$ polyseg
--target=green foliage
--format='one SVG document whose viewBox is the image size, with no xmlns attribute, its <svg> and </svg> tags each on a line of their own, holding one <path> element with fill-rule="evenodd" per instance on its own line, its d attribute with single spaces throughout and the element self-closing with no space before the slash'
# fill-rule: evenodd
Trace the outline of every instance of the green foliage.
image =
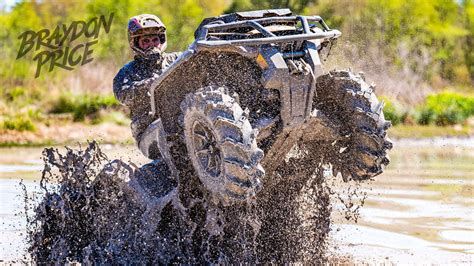
<svg viewBox="0 0 474 266">
<path fill-rule="evenodd" d="M 74 95 L 69 93 L 65 93 L 58 98 L 53 104 L 50 112 L 55 114 L 66 113 L 72 113 L 75 121 L 83 121 L 85 117 L 91 115 L 95 114 L 102 109 L 107 108 L 115 107 L 119 104 L 113 95 L 108 95 L 104 96 L 100 95 L 93 95 L 89 94 L 81 95 Z"/>
<path fill-rule="evenodd" d="M 27 110 L 27 114 L 29 118 L 35 121 L 39 121 L 43 119 L 43 114 L 39 109 L 35 109 L 31 108 Z"/>
<path fill-rule="evenodd" d="M 26 94 L 26 89 L 23 87 L 22 87 L 16 86 L 18 87 L 14 87 L 5 93 L 5 95 L 8 101 L 15 101 Z"/>
<path fill-rule="evenodd" d="M 22 80 L 30 78 L 34 73 L 33 64 L 30 62 L 18 60 L 18 61 L 9 60 L 1 61 L 0 64 L 0 80 L 6 80 L 12 83 L 22 83 Z M 11 54 L 11 56 L 17 56 L 12 54 Z"/>
<path fill-rule="evenodd" d="M 29 117 L 24 115 L 15 115 L 17 116 L 9 117 L 3 120 L 2 127 L 3 129 L 21 131 L 35 131 L 36 129 L 35 125 Z"/>
<path fill-rule="evenodd" d="M 286 8 L 290 8 L 294 12 L 298 13 L 303 12 L 306 7 L 313 1 L 309 0 L 269 0 L 265 1 L 259 0 L 234 0 L 230 6 L 226 11 L 226 13 L 236 12 L 240 11 L 259 10 L 269 9 Z"/>
<path fill-rule="evenodd" d="M 421 125 L 430 125 L 444 126 L 464 123 L 469 117 L 474 116 L 474 96 L 465 95 L 447 91 L 441 93 L 428 96 L 423 104 L 417 108 L 411 110 L 399 103 L 384 97 L 379 98 L 385 102 L 384 113 L 386 119 L 391 121 L 393 125 L 396 125 L 416 122 Z M 413 121 L 413 115 L 416 121 Z"/>
<path fill-rule="evenodd" d="M 194 39 L 193 33 L 203 18 L 228 12 L 289 7 L 296 14 L 321 15 L 331 27 L 340 29 L 343 34 L 340 42 L 347 42 L 351 44 L 358 59 L 370 62 L 380 60 L 379 55 L 383 55 L 395 68 L 406 69 L 433 84 L 439 79 L 443 88 L 447 85 L 454 88 L 464 87 L 466 92 L 472 89 L 474 77 L 474 0 L 435 0 L 431 1 L 415 0 L 316 0 L 178 0 L 174 1 L 92 0 L 88 1 L 48 0 L 37 1 L 19 0 L 10 11 L 0 12 L 0 111 L 16 114 L 5 120 L 8 128 L 29 128 L 28 122 L 40 120 L 42 116 L 41 110 L 49 110 L 53 113 L 71 113 L 77 122 L 91 115 L 93 122 L 112 121 L 123 124 L 123 119 L 115 115 L 102 117 L 97 115 L 100 110 L 117 104 L 113 96 L 89 95 L 80 91 L 97 91 L 93 83 L 88 83 L 75 94 L 62 93 L 58 99 L 51 99 L 46 95 L 55 95 L 58 91 L 50 92 L 51 88 L 59 88 L 65 91 L 75 90 L 71 76 L 78 74 L 60 69 L 42 74 L 38 79 L 34 79 L 35 65 L 31 54 L 19 60 L 15 60 L 20 44 L 19 35 L 26 30 L 52 29 L 61 22 L 68 25 L 73 21 L 85 20 L 102 15 L 109 16 L 113 11 L 114 19 L 109 33 L 102 32 L 93 54 L 94 59 L 107 65 L 114 65 L 117 69 L 132 57 L 128 44 L 126 27 L 129 17 L 143 13 L 157 14 L 167 26 L 168 38 L 168 51 L 183 51 Z M 447 124 L 460 123 L 472 114 L 472 101 L 463 96 L 443 94 L 428 97 L 425 105 L 417 110 L 416 121 L 423 124 Z M 395 124 L 404 123 L 410 116 L 410 110 L 397 102 L 386 99 L 385 116 Z M 19 118 L 15 110 L 29 110 Z M 374 56 L 370 51 L 377 51 Z"/>
<path fill-rule="evenodd" d="M 399 104 L 392 101 L 386 97 L 380 97 L 380 100 L 383 100 L 385 104 L 383 111 L 386 119 L 391 121 L 392 125 L 397 125 L 404 122 L 404 121 L 408 114 L 407 112 L 403 111 L 403 108 Z"/>
<path fill-rule="evenodd" d="M 94 46 L 94 58 L 106 60 L 117 60 L 117 64 L 123 64 L 131 55 L 127 39 L 127 26 L 129 18 L 138 14 L 144 13 L 157 14 L 167 26 L 169 34 L 168 50 L 173 51 L 183 50 L 192 42 L 194 31 L 204 17 L 220 15 L 230 3 L 226 0 L 216 0 L 198 1 L 188 0 L 166 1 L 155 0 L 143 1 L 119 0 L 100 0 L 83 1 L 53 0 L 33 1 L 23 0 L 16 4 L 10 12 L 0 13 L 0 23 L 5 26 L 0 28 L 0 59 L 8 59 L 7 64 L 11 66 L 21 42 L 17 37 L 26 30 L 54 29 L 57 24 L 63 23 L 67 25 L 76 20 L 85 20 L 102 15 L 108 16 L 114 13 L 111 29 L 109 33 L 101 32 L 98 44 Z M 13 71 L 0 67 L 0 78 L 8 76 L 1 73 L 6 71 L 9 77 L 14 77 L 21 73 L 24 77 L 32 75 L 33 69 L 23 68 Z M 31 64 L 33 55 L 29 55 L 18 62 L 27 62 Z M 25 76 L 24 70 L 29 70 Z"/>
<path fill-rule="evenodd" d="M 400 124 L 389 129 L 389 133 L 391 138 L 426 138 L 455 136 L 456 137 L 470 137 L 470 129 L 467 125 L 460 128 L 457 128 L 453 126 L 447 127 L 441 127 L 434 125 L 412 125 Z"/>
<path fill-rule="evenodd" d="M 428 96 L 424 105 L 419 108 L 418 123 L 423 125 L 434 124 L 442 126 L 462 123 L 469 117 L 474 115 L 474 96 L 467 96 L 451 92 L 444 92 L 442 93 Z"/>
<path fill-rule="evenodd" d="M 226 12 L 260 9 L 279 8 L 289 7 L 296 13 L 317 14 L 322 16 L 328 23 L 330 27 L 339 28 L 343 33 L 343 39 L 356 47 L 359 54 L 367 61 L 378 60 L 380 55 L 384 55 L 396 67 L 410 70 L 421 77 L 429 81 L 441 78 L 457 84 L 471 84 L 474 80 L 474 22 L 474 6 L 472 0 L 457 1 L 453 0 L 434 0 L 430 1 L 420 0 L 342 0 L 338 1 L 326 0 L 311 1 L 300 0 L 234 0 Z M 366 52 L 374 49 L 379 52 L 371 58 Z"/>
<path fill-rule="evenodd" d="M 106 34 L 102 32 L 98 44 L 94 46 L 94 58 L 113 61 L 117 64 L 122 64 L 130 58 L 131 54 L 128 47 L 126 27 L 129 17 L 142 13 L 150 13 L 159 15 L 168 27 L 168 51 L 184 50 L 193 40 L 193 32 L 204 17 L 220 15 L 224 12 L 277 8 L 291 8 L 295 13 L 318 14 L 324 17 L 331 26 L 342 30 L 344 39 L 358 46 L 361 53 L 367 52 L 368 46 L 375 46 L 395 65 L 402 68 L 410 68 L 416 73 L 428 79 L 439 77 L 449 80 L 455 83 L 459 81 L 465 84 L 474 81 L 474 38 L 474 6 L 472 0 L 435 0 L 431 1 L 417 0 L 343 0 L 339 1 L 323 0 L 314 1 L 308 0 L 214 0 L 198 1 L 188 0 L 166 1 L 155 0 L 143 1 L 121 0 L 104 0 L 78 1 L 56 0 L 30 1 L 24 0 L 16 4 L 11 11 L 0 13 L 0 23 L 5 26 L 0 28 L 0 80 L 8 80 L 15 79 L 16 83 L 33 76 L 35 64 L 31 64 L 31 55 L 18 61 L 14 61 L 19 45 L 18 35 L 27 30 L 51 29 L 61 22 L 67 24 L 75 20 L 83 20 L 102 15 L 115 14 L 110 32 Z"/>
<path fill-rule="evenodd" d="M 111 30 L 107 35 L 101 36 L 100 41 L 96 49 L 99 56 L 105 59 L 119 58 L 121 63 L 125 62 L 127 59 L 123 54 L 131 55 L 127 39 L 127 28 L 128 19 L 133 16 L 144 13 L 155 14 L 160 17 L 167 27 L 168 37 L 168 51 L 177 51 L 184 50 L 194 39 L 194 31 L 202 20 L 206 17 L 220 15 L 227 6 L 227 0 L 215 0 L 201 1 L 187 0 L 165 1 L 152 0 L 148 1 L 112 0 L 101 1 L 95 0 L 89 1 L 83 13 L 87 16 L 97 16 L 113 12 L 115 14 Z"/>
<path fill-rule="evenodd" d="M 470 74 L 471 81 L 474 80 L 474 49 L 471 47 L 474 47 L 474 2 L 471 0 L 466 0 L 462 2 L 465 11 L 464 14 L 464 23 L 469 33 L 466 38 L 463 51 L 464 51 L 464 55 L 467 69 Z"/>
<path fill-rule="evenodd" d="M 94 124 L 107 123 L 112 123 L 118 125 L 125 126 L 130 124 L 130 120 L 123 112 L 115 111 L 111 111 L 113 112 L 108 112 L 104 114 L 101 114 L 96 117 L 91 121 L 93 125 Z"/>
<path fill-rule="evenodd" d="M 340 28 L 343 34 L 342 39 L 352 44 L 356 49 L 350 52 L 356 53 L 362 61 L 378 61 L 382 55 L 395 66 L 405 71 L 410 70 L 420 77 L 430 82 L 440 78 L 456 84 L 461 83 L 467 84 L 470 80 L 471 87 L 474 80 L 474 55 L 472 47 L 474 46 L 474 11 L 472 0 L 457 1 L 453 0 L 435 0 L 431 1 L 417 0 L 344 0 L 340 1 L 320 0 L 317 5 L 308 10 L 312 13 L 318 13 L 328 20 L 329 26 Z M 466 71 L 471 76 L 466 81 Z M 378 51 L 373 54 L 367 53 L 367 51 Z"/>
<path fill-rule="evenodd" d="M 34 86 L 30 87 L 22 86 L 7 86 L 0 88 L 0 97 L 9 105 L 13 107 L 19 108 L 28 107 L 26 106 L 37 104 L 40 99 L 42 98 L 43 94 L 42 90 Z"/>
</svg>

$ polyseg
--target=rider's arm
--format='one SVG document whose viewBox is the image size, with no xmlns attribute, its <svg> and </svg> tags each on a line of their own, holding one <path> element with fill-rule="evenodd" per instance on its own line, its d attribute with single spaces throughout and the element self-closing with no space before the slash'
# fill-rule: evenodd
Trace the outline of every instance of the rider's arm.
<svg viewBox="0 0 474 266">
<path fill-rule="evenodd" d="M 118 101 L 128 106 L 132 104 L 138 97 L 142 97 L 146 94 L 151 84 L 155 79 L 156 77 L 149 78 L 139 81 L 132 81 L 128 74 L 126 69 L 121 69 L 114 79 L 113 88 L 114 94 Z"/>
<path fill-rule="evenodd" d="M 170 65 L 183 53 L 181 52 L 174 52 L 170 53 L 166 53 L 164 57 L 163 66 L 165 68 L 169 67 L 169 65 Z"/>
</svg>

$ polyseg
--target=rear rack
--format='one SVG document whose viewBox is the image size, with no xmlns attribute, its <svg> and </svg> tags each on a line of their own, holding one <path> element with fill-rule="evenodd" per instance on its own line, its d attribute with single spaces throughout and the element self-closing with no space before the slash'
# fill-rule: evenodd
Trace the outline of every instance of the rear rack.
<svg viewBox="0 0 474 266">
<path fill-rule="evenodd" d="M 284 17 L 272 17 L 241 21 L 226 23 L 222 21 L 215 21 L 202 27 L 197 36 L 196 44 L 199 46 L 211 47 L 232 45 L 253 46 L 271 43 L 280 43 L 292 41 L 298 41 L 327 38 L 332 39 L 338 38 L 341 34 L 341 32 L 337 30 L 331 30 L 320 16 L 286 16 Z M 242 27 L 250 27 L 261 33 L 264 37 L 263 38 L 228 40 L 207 40 L 209 33 L 225 33 L 226 30 L 240 28 Z M 283 23 L 281 22 L 295 23 L 299 21 L 302 25 L 303 33 L 299 34 L 281 36 L 277 36 L 271 32 L 264 28 L 264 26 L 274 23 Z M 323 30 L 322 32 L 311 32 L 309 22 L 318 22 L 321 26 Z"/>
</svg>

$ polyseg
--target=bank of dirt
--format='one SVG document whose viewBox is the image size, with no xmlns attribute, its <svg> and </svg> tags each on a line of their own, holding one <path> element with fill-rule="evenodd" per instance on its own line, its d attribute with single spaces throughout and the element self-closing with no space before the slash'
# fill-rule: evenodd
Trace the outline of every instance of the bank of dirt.
<svg viewBox="0 0 474 266">
<path fill-rule="evenodd" d="M 29 146 L 73 145 L 84 141 L 84 136 L 88 136 L 88 139 L 93 139 L 97 140 L 101 143 L 116 144 L 134 144 L 129 125 L 119 125 L 115 123 L 103 123 L 95 125 L 84 123 L 71 123 L 52 124 L 48 125 L 43 124 L 39 124 L 34 132 L 28 131 L 21 131 L 0 129 L 0 147 Z M 470 138 L 474 137 L 474 130 L 472 125 L 468 124 L 463 126 L 459 125 L 446 127 L 434 126 L 406 125 L 397 125 L 389 129 L 388 134 L 391 139 L 403 139 L 407 138 L 412 139 L 443 138 L 443 137 L 452 138 Z"/>
<path fill-rule="evenodd" d="M 130 144 L 134 142 L 128 125 L 118 125 L 114 123 L 103 123 L 95 125 L 80 123 L 70 123 L 64 123 L 47 125 L 43 124 L 36 125 L 36 131 L 21 131 L 0 129 L 0 147 L 23 146 L 39 146 L 62 145 L 75 144 L 84 141 L 84 135 L 89 139 L 94 139 L 100 141 L 101 143 L 122 144 Z"/>
</svg>

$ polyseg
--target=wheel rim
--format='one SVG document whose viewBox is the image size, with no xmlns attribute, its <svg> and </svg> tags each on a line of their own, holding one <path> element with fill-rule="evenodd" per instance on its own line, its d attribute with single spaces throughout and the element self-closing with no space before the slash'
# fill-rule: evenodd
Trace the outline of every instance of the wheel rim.
<svg viewBox="0 0 474 266">
<path fill-rule="evenodd" d="M 216 139 L 211 129 L 206 125 L 200 122 L 196 121 L 193 126 L 192 134 L 193 132 L 194 153 L 199 163 L 200 168 L 207 173 L 210 177 L 216 177 L 220 175 L 221 171 L 221 162 L 222 162 L 220 150 L 218 147 Z"/>
</svg>

